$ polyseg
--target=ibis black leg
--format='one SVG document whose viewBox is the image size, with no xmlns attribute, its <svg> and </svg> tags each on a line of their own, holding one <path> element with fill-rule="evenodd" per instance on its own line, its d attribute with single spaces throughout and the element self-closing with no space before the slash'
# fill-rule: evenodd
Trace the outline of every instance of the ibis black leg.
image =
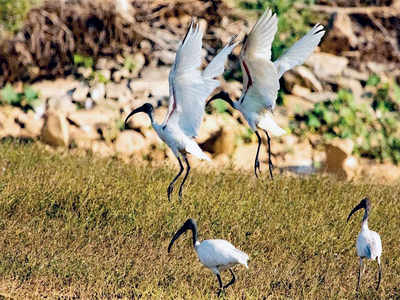
<svg viewBox="0 0 400 300">
<path fill-rule="evenodd" d="M 230 282 L 224 286 L 224 290 L 225 289 L 234 283 L 236 280 L 235 276 L 232 270 L 230 268 L 229 270 L 232 276 L 232 278 Z"/>
<path fill-rule="evenodd" d="M 179 178 L 182 173 L 184 169 L 183 165 L 179 157 L 177 157 L 180 167 L 180 169 L 178 173 L 174 179 L 171 182 L 168 187 L 167 191 L 168 197 L 169 202 L 170 200 L 170 196 L 173 190 L 174 186 L 174 184 L 178 178 Z"/>
<path fill-rule="evenodd" d="M 258 145 L 256 155 L 254 167 L 254 172 L 256 177 L 258 178 L 257 172 L 257 168 L 260 173 L 261 173 L 259 159 L 259 153 L 262 141 L 260 136 L 258 132 L 259 131 L 255 131 L 256 135 L 258 139 Z"/>
<path fill-rule="evenodd" d="M 270 137 L 267 131 L 265 129 L 266 136 L 267 134 L 268 148 L 268 158 L 269 170 L 271 178 L 272 180 L 273 178 L 273 176 L 272 171 L 274 167 L 272 163 L 271 156 L 271 148 Z"/>
<path fill-rule="evenodd" d="M 358 275 L 358 279 L 356 291 L 358 292 L 359 290 L 360 282 L 362 274 L 363 263 L 362 258 L 360 258 L 360 262 Z"/>
<path fill-rule="evenodd" d="M 223 286 L 221 278 L 219 274 L 216 274 L 219 284 L 219 289 L 217 294 L 218 296 L 219 297 L 223 289 Z"/>
<path fill-rule="evenodd" d="M 378 276 L 378 281 L 377 285 L 376 290 L 378 290 L 380 285 L 382 274 L 382 270 L 380 262 L 380 260 L 381 259 L 377 258 L 378 267 L 379 271 Z"/>
<path fill-rule="evenodd" d="M 181 202 L 182 198 L 182 192 L 183 186 L 187 178 L 190 171 L 190 165 L 188 161 L 186 156 L 184 156 L 184 159 L 187 166 L 186 172 L 179 189 L 179 199 Z"/>
</svg>

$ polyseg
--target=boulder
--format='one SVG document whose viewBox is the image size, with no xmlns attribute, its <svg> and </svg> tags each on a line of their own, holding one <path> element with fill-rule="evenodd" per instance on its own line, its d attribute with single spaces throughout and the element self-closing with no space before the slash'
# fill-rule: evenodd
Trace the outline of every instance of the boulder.
<svg viewBox="0 0 400 300">
<path fill-rule="evenodd" d="M 350 61 L 346 58 L 333 55 L 332 54 L 319 52 L 320 53 L 314 53 L 306 60 L 305 64 L 311 67 L 318 78 L 325 80 L 329 80 L 331 77 L 340 76 Z"/>
<path fill-rule="evenodd" d="M 333 173 L 341 177 L 347 178 L 349 179 L 355 176 L 357 167 L 358 166 L 357 159 L 351 155 L 354 147 L 354 141 L 347 139 L 341 139 L 337 138 L 330 141 L 324 145 L 325 149 L 326 157 L 325 171 L 329 173 Z"/>
<path fill-rule="evenodd" d="M 129 131 L 124 131 L 119 134 L 116 140 L 115 144 L 115 148 L 116 152 L 126 156 L 129 156 L 138 153 L 146 148 L 148 144 L 147 145 L 146 141 L 143 136 L 139 133 L 132 130 L 127 130 Z"/>
<path fill-rule="evenodd" d="M 127 87 L 126 82 L 119 84 L 111 82 L 106 84 L 106 94 L 107 98 L 116 99 L 121 102 L 127 102 L 132 96 L 132 94 L 129 88 Z"/>
<path fill-rule="evenodd" d="M 21 129 L 19 125 L 15 123 L 14 118 L 9 116 L 8 114 L 3 112 L 3 111 L 4 110 L 0 111 L 0 138 L 6 137 L 9 136 L 14 137 L 18 137 L 20 133 Z"/>
<path fill-rule="evenodd" d="M 48 106 L 49 110 L 58 111 L 65 113 L 68 113 L 76 111 L 77 107 L 76 106 L 72 101 L 71 97 L 67 95 L 65 95 L 61 97 L 53 97 L 48 100 Z"/>
<path fill-rule="evenodd" d="M 79 110 L 68 114 L 68 119 L 82 128 L 86 126 L 96 127 L 101 124 L 108 124 L 112 122 L 117 118 L 116 114 L 113 110 L 100 107 L 96 107 L 95 109 L 89 110 Z"/>
<path fill-rule="evenodd" d="M 305 66 L 301 65 L 293 69 L 293 72 L 297 74 L 305 83 L 307 87 L 315 91 L 319 92 L 323 90 L 322 84 L 319 81 L 311 70 Z"/>
<path fill-rule="evenodd" d="M 65 96 L 69 90 L 79 87 L 81 84 L 80 82 L 74 79 L 67 77 L 69 78 L 60 78 L 53 80 L 45 80 L 35 83 L 30 86 L 39 93 L 42 98 L 53 98 L 51 97 L 57 98 Z"/>
<path fill-rule="evenodd" d="M 257 150 L 257 144 L 247 144 L 236 147 L 236 150 L 233 155 L 233 163 L 236 167 L 247 170 L 254 170 L 254 163 Z M 261 146 L 259 154 L 260 168 L 263 170 L 265 166 L 265 161 L 267 157 L 267 155 L 265 146 L 261 145 Z"/>
<path fill-rule="evenodd" d="M 104 100 L 105 96 L 105 87 L 104 83 L 96 83 L 92 88 L 90 92 L 90 95 L 94 102 L 99 102 L 103 100 Z"/>
<path fill-rule="evenodd" d="M 21 114 L 19 114 L 17 118 L 19 123 L 22 124 L 25 131 L 31 137 L 35 137 L 40 135 L 42 128 L 44 124 L 44 119 L 38 119 L 33 111 L 32 112 L 31 110 L 26 113 L 21 112 Z"/>
<path fill-rule="evenodd" d="M 108 157 L 114 155 L 114 152 L 112 148 L 106 142 L 100 141 L 93 141 L 92 144 L 92 152 L 102 157 Z"/>
<path fill-rule="evenodd" d="M 87 99 L 89 92 L 89 88 L 87 85 L 81 84 L 75 90 L 72 95 L 72 98 L 74 101 L 83 103 Z"/>
<path fill-rule="evenodd" d="M 41 131 L 41 138 L 42 142 L 46 143 L 53 146 L 63 146 L 65 147 L 69 145 L 69 125 L 67 120 L 65 116 L 59 112 L 51 111 L 47 113 L 45 118 L 45 122 L 43 127 Z"/>
</svg>

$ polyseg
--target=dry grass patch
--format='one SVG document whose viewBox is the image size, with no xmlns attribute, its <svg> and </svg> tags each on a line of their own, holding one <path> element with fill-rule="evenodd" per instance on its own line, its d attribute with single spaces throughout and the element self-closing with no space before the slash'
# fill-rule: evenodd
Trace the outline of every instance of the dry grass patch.
<svg viewBox="0 0 400 300">
<path fill-rule="evenodd" d="M 361 212 L 346 225 L 346 218 L 352 207 L 367 194 L 372 201 L 370 227 L 380 233 L 383 241 L 383 279 L 380 291 L 374 291 L 377 276 L 375 264 L 369 262 L 361 285 L 362 297 L 369 298 L 398 299 L 400 292 L 399 203 L 400 185 L 386 186 L 347 183 L 328 177 L 310 177 L 300 178 L 280 176 L 271 181 L 267 173 L 258 181 L 250 174 L 227 170 L 203 174 L 193 171 L 186 186 L 183 202 L 179 203 L 175 192 L 172 203 L 167 201 L 166 188 L 176 171 L 169 169 L 127 165 L 113 159 L 102 160 L 92 157 L 79 157 L 47 153 L 35 144 L 21 144 L 14 142 L 2 142 L 0 148 L 0 295 L 18 298 L 25 297 L 33 298 L 44 297 L 112 298 L 203 299 L 216 298 L 217 279 L 198 262 L 187 235 L 176 243 L 171 254 L 167 255 L 167 246 L 174 231 L 190 216 L 198 221 L 200 239 L 221 238 L 228 240 L 250 255 L 249 271 L 241 267 L 235 267 L 238 279 L 235 285 L 227 290 L 225 297 L 231 299 L 253 299 L 265 297 L 269 299 L 346 299 L 354 297 L 358 264 L 355 249 L 355 240 L 360 227 Z M 228 272 L 222 276 L 225 281 L 230 277 Z"/>
</svg>

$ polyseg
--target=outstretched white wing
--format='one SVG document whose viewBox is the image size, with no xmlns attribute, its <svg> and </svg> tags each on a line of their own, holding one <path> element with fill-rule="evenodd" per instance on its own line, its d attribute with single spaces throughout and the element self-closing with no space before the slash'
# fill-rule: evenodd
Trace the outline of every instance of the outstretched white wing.
<svg viewBox="0 0 400 300">
<path fill-rule="evenodd" d="M 240 60 L 242 69 L 244 85 L 244 96 L 241 100 L 241 107 L 246 106 L 246 110 L 255 112 L 259 112 L 265 109 L 273 109 L 275 105 L 277 95 L 279 88 L 279 81 L 275 67 L 271 61 L 271 47 L 277 28 L 277 16 L 270 10 L 266 10 L 255 25 L 247 37 L 241 51 Z"/>
<path fill-rule="evenodd" d="M 302 64 L 311 54 L 318 45 L 325 32 L 324 28 L 321 24 L 317 24 L 303 37 L 299 40 L 285 53 L 277 59 L 274 63 L 278 71 L 279 78 L 287 71 L 298 65 Z"/>
<path fill-rule="evenodd" d="M 224 70 L 224 64 L 227 57 L 232 50 L 236 45 L 231 42 L 224 48 L 220 52 L 210 63 L 203 73 L 199 69 L 201 62 L 202 33 L 197 24 L 191 25 L 186 36 L 177 52 L 175 62 L 169 74 L 170 96 L 169 110 L 163 125 L 173 122 L 177 124 L 187 136 L 193 137 L 196 136 L 203 117 L 206 100 L 215 88 L 219 86 L 219 82 L 213 78 L 222 74 Z"/>
</svg>

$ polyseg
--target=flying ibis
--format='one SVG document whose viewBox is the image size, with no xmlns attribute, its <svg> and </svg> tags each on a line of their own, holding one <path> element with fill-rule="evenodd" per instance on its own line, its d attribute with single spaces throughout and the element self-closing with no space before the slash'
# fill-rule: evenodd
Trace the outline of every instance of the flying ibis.
<svg viewBox="0 0 400 300">
<path fill-rule="evenodd" d="M 224 70 L 224 65 L 227 57 L 237 44 L 233 42 L 234 38 L 219 52 L 203 71 L 199 70 L 201 63 L 202 38 L 203 34 L 198 25 L 192 22 L 186 34 L 177 51 L 175 61 L 169 73 L 169 107 L 168 112 L 162 124 L 157 124 L 153 118 L 153 107 L 150 103 L 146 103 L 140 107 L 132 111 L 125 119 L 125 127 L 129 118 L 136 113 L 143 112 L 149 116 L 152 126 L 160 138 L 169 146 L 179 162 L 180 169 L 178 173 L 169 185 L 167 191 L 169 201 L 176 181 L 181 175 L 184 169 L 181 159 L 181 156 L 185 162 L 187 167 L 186 172 L 179 189 L 179 198 L 181 201 L 182 195 L 182 189 L 190 170 L 190 166 L 187 158 L 187 154 L 191 154 L 200 159 L 206 160 L 210 160 L 208 156 L 202 151 L 193 138 L 196 137 L 203 117 L 206 100 L 219 84 L 219 81 L 214 78 L 222 74 Z"/>
<path fill-rule="evenodd" d="M 379 272 L 378 277 L 378 281 L 376 289 L 377 291 L 379 288 L 382 275 L 382 271 L 380 259 L 382 252 L 382 246 L 381 239 L 378 233 L 369 229 L 368 226 L 368 219 L 370 208 L 370 201 L 368 198 L 364 198 L 357 206 L 355 206 L 348 216 L 347 221 L 348 222 L 350 218 L 357 210 L 364 209 L 364 215 L 362 221 L 361 230 L 358 236 L 356 244 L 357 254 L 359 257 L 360 261 L 357 286 L 356 290 L 358 291 L 359 289 L 361 277 L 364 271 L 363 259 L 369 259 L 376 260 L 378 265 Z"/>
<path fill-rule="evenodd" d="M 192 239 L 193 245 L 200 261 L 204 266 L 208 268 L 216 275 L 219 284 L 218 297 L 222 291 L 234 283 L 236 279 L 234 274 L 231 268 L 237 264 L 241 264 L 248 268 L 247 262 L 249 258 L 247 254 L 237 249 L 230 243 L 228 241 L 219 239 L 205 240 L 201 242 L 197 240 L 197 226 L 195 220 L 189 218 L 178 231 L 174 235 L 168 247 L 168 253 L 169 253 L 174 242 L 184 233 L 188 230 L 192 230 Z M 225 285 L 222 284 L 220 273 L 228 268 L 232 276 L 231 281 Z"/>
<path fill-rule="evenodd" d="M 216 99 L 221 99 L 226 101 L 235 109 L 240 111 L 248 123 L 251 129 L 255 132 L 258 139 L 258 146 L 254 166 L 254 172 L 257 178 L 257 168 L 260 173 L 260 165 L 258 157 L 261 144 L 261 137 L 257 129 L 263 130 L 267 134 L 268 148 L 269 171 L 271 178 L 273 178 L 272 171 L 273 165 L 271 159 L 270 134 L 274 136 L 281 136 L 286 132 L 276 124 L 271 115 L 275 107 L 278 91 L 280 87 L 279 82 L 280 77 L 287 71 L 294 67 L 303 63 L 313 51 L 319 43 L 325 32 L 323 26 L 318 24 L 313 28 L 303 37 L 298 41 L 285 53 L 274 62 L 271 61 L 271 47 L 277 28 L 277 17 L 268 8 L 253 27 L 249 34 L 245 36 L 240 55 L 240 61 L 243 77 L 243 91 L 241 96 L 236 102 L 232 101 L 227 93 L 222 91 L 211 98 L 207 104 Z"/>
</svg>

